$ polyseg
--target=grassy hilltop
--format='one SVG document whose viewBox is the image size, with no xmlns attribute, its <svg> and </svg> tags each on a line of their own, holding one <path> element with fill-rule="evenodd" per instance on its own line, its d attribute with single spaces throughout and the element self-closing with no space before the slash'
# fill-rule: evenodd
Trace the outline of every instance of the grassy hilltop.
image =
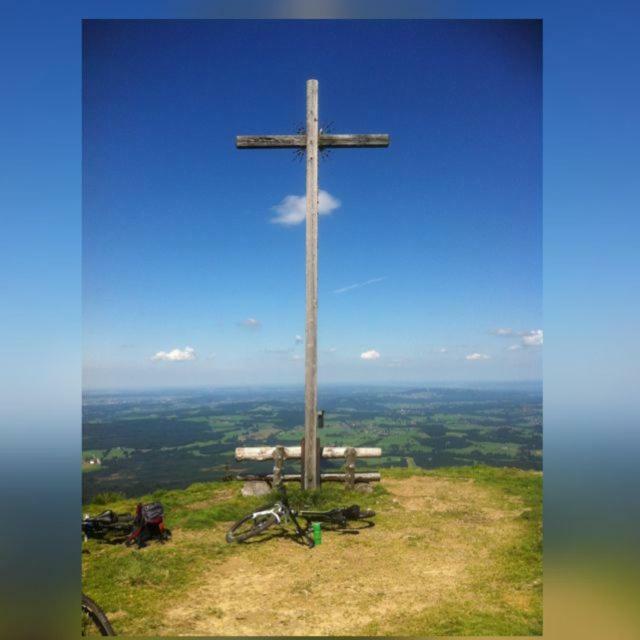
<svg viewBox="0 0 640 640">
<path fill-rule="evenodd" d="M 542 634 L 541 472 L 478 466 L 424 470 L 418 467 L 383 470 L 382 481 L 371 494 L 347 493 L 341 485 L 325 485 L 318 494 L 306 494 L 288 484 L 291 503 L 322 508 L 355 503 L 376 510 L 375 527 L 363 529 L 357 536 L 325 531 L 322 545 L 310 550 L 271 528 L 262 541 L 229 545 L 223 537 L 231 522 L 270 499 L 241 497 L 239 482 L 198 483 L 184 490 L 160 491 L 139 499 L 162 501 L 174 539 L 164 545 L 152 543 L 142 551 L 92 540 L 83 545 L 83 590 L 103 606 L 119 635 L 536 635 Z M 132 512 L 137 500 L 104 495 L 82 509 L 94 514 L 105 508 Z"/>
</svg>

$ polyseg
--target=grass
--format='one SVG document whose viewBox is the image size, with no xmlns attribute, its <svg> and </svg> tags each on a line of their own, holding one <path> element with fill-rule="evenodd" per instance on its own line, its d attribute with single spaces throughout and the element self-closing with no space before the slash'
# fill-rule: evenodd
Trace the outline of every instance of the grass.
<svg viewBox="0 0 640 640">
<path fill-rule="evenodd" d="M 538 472 L 526 472 L 511 468 L 496 468 L 482 465 L 471 467 L 455 467 L 432 470 L 409 468 L 385 470 L 385 475 L 398 479 L 419 475 L 472 481 L 490 490 L 496 504 L 502 504 L 508 499 L 517 500 L 522 507 L 518 520 L 520 534 L 510 543 L 493 552 L 482 567 L 474 569 L 471 590 L 474 596 L 430 610 L 409 620 L 403 619 L 403 634 L 415 636 L 434 635 L 438 636 L 513 635 L 542 635 L 542 474 Z M 377 633 L 377 624 L 372 624 L 366 630 L 373 635 Z"/>
<path fill-rule="evenodd" d="M 480 466 L 426 470 L 415 466 L 382 470 L 383 480 L 371 493 L 347 492 L 339 484 L 326 484 L 319 492 L 306 492 L 290 484 L 286 487 L 293 506 L 323 509 L 355 502 L 378 513 L 373 534 L 342 538 L 330 533 L 315 554 L 360 553 L 374 559 L 389 535 L 389 548 L 393 554 L 429 558 L 445 563 L 449 537 L 453 532 L 470 544 L 477 544 L 479 561 L 470 562 L 459 585 L 445 585 L 451 589 L 427 607 L 407 613 L 402 599 L 398 597 L 396 614 L 387 610 L 384 617 L 370 616 L 353 633 L 368 635 L 541 635 L 542 603 L 542 473 Z M 277 496 L 242 497 L 239 482 L 197 483 L 184 490 L 160 491 L 130 500 L 118 494 L 102 494 L 82 508 L 85 513 L 96 513 L 106 508 L 132 513 L 137 502 L 162 501 L 168 526 L 174 531 L 173 539 L 165 545 L 152 544 L 141 550 L 91 540 L 83 545 L 83 590 L 104 607 L 119 633 L 150 635 L 166 633 L 164 620 L 168 607 L 185 600 L 203 581 L 214 580 L 226 562 L 250 562 L 251 574 L 260 577 L 260 562 L 264 562 L 267 575 L 272 572 L 274 558 L 280 557 L 276 539 L 261 545 L 227 545 L 223 536 L 229 524 L 254 508 L 272 502 Z M 431 512 L 407 510 L 395 497 L 391 487 L 424 477 L 442 484 L 442 507 Z M 197 600 L 190 619 L 193 624 L 243 624 L 228 618 L 228 605 L 215 599 L 209 601 Z M 321 587 L 310 571 L 290 571 L 282 576 L 283 606 L 303 591 Z M 481 489 L 482 505 L 463 498 L 446 503 L 460 486 Z M 292 542 L 281 542 L 292 564 L 312 557 Z M 481 518 L 493 513 L 510 514 L 502 535 L 500 522 L 486 524 Z M 488 545 L 482 535 L 488 525 L 499 543 Z M 337 571 L 334 586 L 321 585 L 340 593 L 343 579 Z M 387 490 L 385 480 L 392 481 Z"/>
<path fill-rule="evenodd" d="M 90 509 L 93 507 L 103 507 L 110 504 L 113 509 L 113 505 L 122 501 L 125 499 L 123 494 L 119 492 L 104 492 L 95 496 L 91 504 L 86 506 L 85 509 Z"/>
<path fill-rule="evenodd" d="M 97 495 L 91 503 L 83 506 L 83 513 L 94 513 L 104 510 L 106 506 L 118 513 L 133 513 L 138 502 L 161 501 L 164 507 L 167 517 L 168 526 L 182 528 L 189 530 L 204 530 L 216 523 L 226 523 L 240 519 L 250 511 L 262 505 L 274 503 L 279 497 L 275 491 L 266 496 L 245 497 L 240 494 L 241 482 L 226 482 L 196 483 L 183 490 L 162 490 L 137 498 L 125 498 L 122 494 L 115 492 L 107 492 Z M 372 493 L 364 495 L 358 492 L 346 492 L 339 484 L 327 484 L 319 491 L 303 491 L 299 487 L 288 484 L 287 491 L 290 503 L 295 508 L 329 509 L 340 503 L 347 502 L 358 502 L 362 507 L 370 508 L 379 503 L 379 498 L 388 494 L 381 485 L 375 486 Z"/>
<path fill-rule="evenodd" d="M 85 542 L 85 550 L 89 554 L 84 556 L 83 569 L 83 591 L 94 596 L 109 612 L 114 625 L 129 634 L 153 635 L 162 632 L 161 612 L 168 599 L 179 598 L 199 574 L 202 567 L 225 557 L 230 550 L 223 540 L 207 539 L 192 541 L 184 541 L 179 544 L 151 545 L 141 550 L 120 546 L 105 545 L 95 541 Z"/>
</svg>

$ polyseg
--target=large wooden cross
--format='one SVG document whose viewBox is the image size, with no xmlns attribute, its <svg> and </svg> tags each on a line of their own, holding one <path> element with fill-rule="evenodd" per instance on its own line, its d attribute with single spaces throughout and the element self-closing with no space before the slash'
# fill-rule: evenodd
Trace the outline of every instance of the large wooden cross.
<svg viewBox="0 0 640 640">
<path fill-rule="evenodd" d="M 306 149 L 306 313 L 305 346 L 305 425 L 303 470 L 303 487 L 307 489 L 319 488 L 320 476 L 318 467 L 317 432 L 318 411 L 317 404 L 317 262 L 318 220 L 318 150 L 323 148 L 366 147 L 385 147 L 389 145 L 389 136 L 385 134 L 326 134 L 318 130 L 318 80 L 311 79 L 306 82 L 306 129 L 304 134 L 290 135 L 252 135 L 236 136 L 236 146 L 241 149 L 290 148 Z"/>
</svg>

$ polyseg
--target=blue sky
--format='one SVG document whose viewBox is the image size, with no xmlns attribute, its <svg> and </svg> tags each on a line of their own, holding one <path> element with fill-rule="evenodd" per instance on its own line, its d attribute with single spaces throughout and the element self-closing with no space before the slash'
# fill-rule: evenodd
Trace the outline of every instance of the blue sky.
<svg viewBox="0 0 640 640">
<path fill-rule="evenodd" d="M 320 165 L 320 186 L 326 193 L 327 213 L 320 218 L 319 297 L 319 381 L 324 382 L 528 380 L 541 378 L 542 300 L 541 135 L 541 29 L 536 21 L 365 21 L 361 22 L 215 21 L 145 22 L 85 22 L 83 53 L 83 312 L 85 388 L 109 387 L 302 382 L 304 319 L 304 224 L 280 224 L 273 219 L 297 214 L 297 198 L 304 195 L 304 166 L 290 150 L 238 151 L 233 144 L 237 133 L 292 133 L 304 122 L 306 78 L 317 78 L 320 85 L 320 122 L 338 133 L 383 132 L 392 135 L 389 149 L 335 150 Z"/>
</svg>

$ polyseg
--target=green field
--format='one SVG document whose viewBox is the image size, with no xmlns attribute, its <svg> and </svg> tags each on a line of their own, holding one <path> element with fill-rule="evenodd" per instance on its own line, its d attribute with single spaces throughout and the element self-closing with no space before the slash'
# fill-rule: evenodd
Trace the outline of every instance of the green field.
<svg viewBox="0 0 640 640">
<path fill-rule="evenodd" d="M 127 495 L 135 495 L 159 489 L 184 488 L 195 482 L 215 480 L 237 472 L 258 473 L 270 471 L 270 463 L 234 463 L 234 450 L 236 446 L 299 445 L 303 435 L 304 410 L 301 393 L 295 389 L 228 392 L 184 391 L 173 395 L 161 392 L 141 394 L 86 394 L 84 400 L 83 429 L 83 457 L 99 454 L 102 464 L 83 476 L 83 495 L 86 500 L 103 491 L 120 491 Z M 409 457 L 422 468 L 477 464 L 541 470 L 542 466 L 542 399 L 539 390 L 429 388 L 425 389 L 373 388 L 368 389 L 343 387 L 320 394 L 320 406 L 325 409 L 325 428 L 318 433 L 323 445 L 380 446 L 384 457 L 373 461 L 359 461 L 358 466 L 381 467 L 403 465 Z M 322 462 L 327 470 L 339 470 L 340 461 Z M 287 462 L 289 472 L 299 471 L 297 462 Z"/>
</svg>

